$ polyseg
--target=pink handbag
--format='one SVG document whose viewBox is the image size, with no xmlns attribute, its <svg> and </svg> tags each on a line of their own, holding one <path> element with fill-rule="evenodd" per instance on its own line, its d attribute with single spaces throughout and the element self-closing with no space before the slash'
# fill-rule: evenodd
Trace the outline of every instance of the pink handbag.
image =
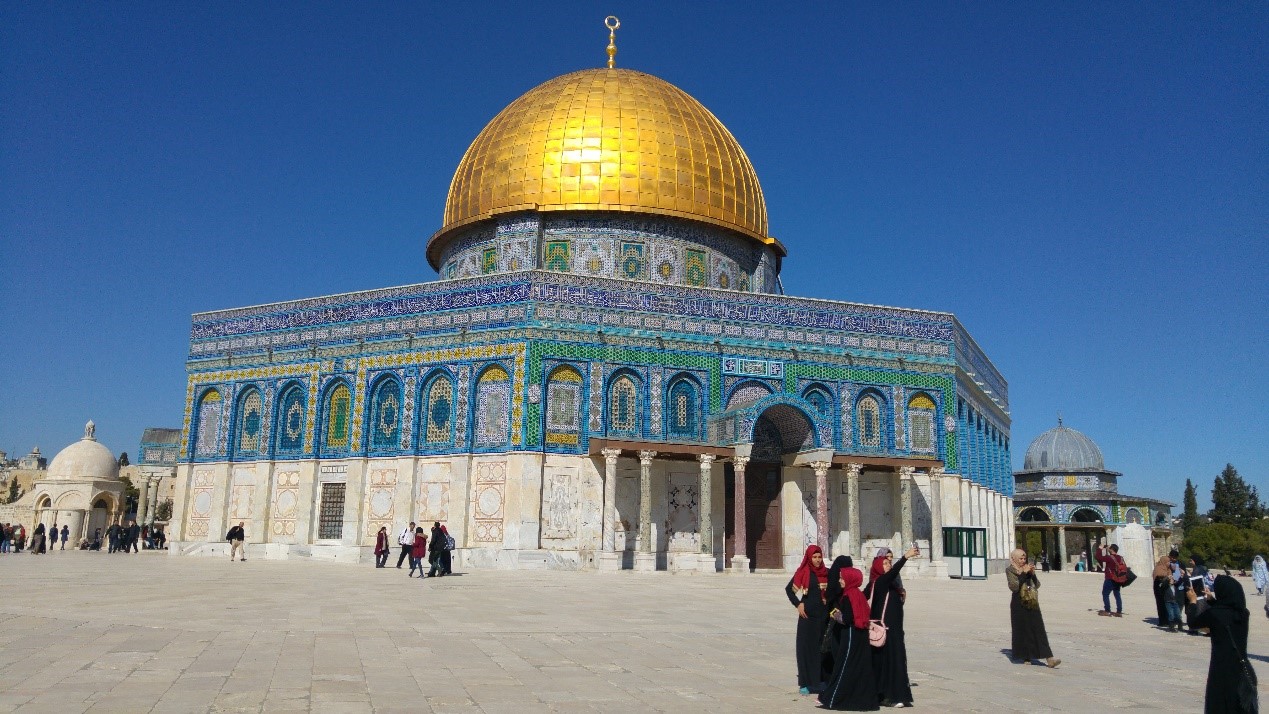
<svg viewBox="0 0 1269 714">
<path fill-rule="evenodd" d="M 886 643 L 888 629 L 884 623 L 884 615 L 888 605 L 889 593 L 888 591 L 883 604 L 883 610 L 881 614 L 881 619 L 869 621 L 869 642 L 874 647 L 883 647 Z"/>
</svg>

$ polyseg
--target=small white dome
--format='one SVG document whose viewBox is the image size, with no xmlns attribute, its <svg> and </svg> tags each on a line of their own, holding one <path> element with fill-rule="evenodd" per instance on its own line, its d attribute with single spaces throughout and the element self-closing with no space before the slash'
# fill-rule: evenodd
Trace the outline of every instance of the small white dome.
<svg viewBox="0 0 1269 714">
<path fill-rule="evenodd" d="M 118 462 L 110 450 L 95 440 L 93 426 L 90 421 L 84 438 L 66 447 L 56 455 L 49 466 L 47 479 L 68 480 L 117 480 L 119 471 Z"/>
</svg>

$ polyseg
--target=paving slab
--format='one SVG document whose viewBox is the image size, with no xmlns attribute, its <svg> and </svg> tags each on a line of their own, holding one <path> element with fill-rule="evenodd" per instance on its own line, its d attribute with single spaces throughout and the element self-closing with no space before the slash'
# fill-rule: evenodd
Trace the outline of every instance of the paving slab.
<svg viewBox="0 0 1269 714">
<path fill-rule="evenodd" d="M 0 555 L 0 712 L 214 712 L 227 711 L 350 712 L 812 712 L 816 701 L 797 694 L 792 642 L 796 616 L 782 592 L 786 576 L 758 575 L 751 577 L 546 571 L 476 571 L 440 579 L 405 579 L 399 570 L 316 562 L 181 558 L 155 554 L 115 555 L 64 551 L 48 556 Z M 1100 575 L 1042 573 L 1041 601 L 1051 643 L 1064 664 L 1058 670 L 1009 662 L 1008 590 L 999 576 L 983 581 L 908 580 L 907 640 L 916 707 L 939 712 L 1032 712 L 1173 709 L 1177 701 L 1202 702 L 1209 652 L 1207 638 L 1168 633 L 1150 625 L 1155 607 L 1148 586 L 1125 589 L 1125 618 L 1099 618 Z M 1269 662 L 1269 624 L 1254 603 L 1250 653 L 1257 666 Z"/>
</svg>

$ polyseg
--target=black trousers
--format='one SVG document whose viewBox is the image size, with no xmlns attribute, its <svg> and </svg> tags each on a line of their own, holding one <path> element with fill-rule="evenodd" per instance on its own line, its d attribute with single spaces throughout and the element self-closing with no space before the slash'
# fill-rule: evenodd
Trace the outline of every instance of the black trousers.
<svg viewBox="0 0 1269 714">
<path fill-rule="evenodd" d="M 396 567 L 400 568 L 405 561 L 411 556 L 412 545 L 401 545 L 401 550 Z"/>
<path fill-rule="evenodd" d="M 376 568 L 383 568 L 386 564 L 387 561 L 390 554 L 390 550 L 385 550 L 380 553 L 376 555 Z"/>
</svg>

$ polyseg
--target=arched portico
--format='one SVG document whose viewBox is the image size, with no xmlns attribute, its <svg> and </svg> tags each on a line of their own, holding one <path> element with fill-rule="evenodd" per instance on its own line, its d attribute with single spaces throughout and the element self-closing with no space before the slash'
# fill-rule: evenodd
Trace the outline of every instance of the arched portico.
<svg viewBox="0 0 1269 714">
<path fill-rule="evenodd" d="M 734 569 L 780 569 L 784 568 L 780 498 L 784 457 L 819 445 L 815 423 L 801 405 L 777 398 L 766 398 L 756 402 L 752 426 L 748 432 L 751 442 L 737 447 L 735 460 L 725 468 L 725 564 Z"/>
</svg>

